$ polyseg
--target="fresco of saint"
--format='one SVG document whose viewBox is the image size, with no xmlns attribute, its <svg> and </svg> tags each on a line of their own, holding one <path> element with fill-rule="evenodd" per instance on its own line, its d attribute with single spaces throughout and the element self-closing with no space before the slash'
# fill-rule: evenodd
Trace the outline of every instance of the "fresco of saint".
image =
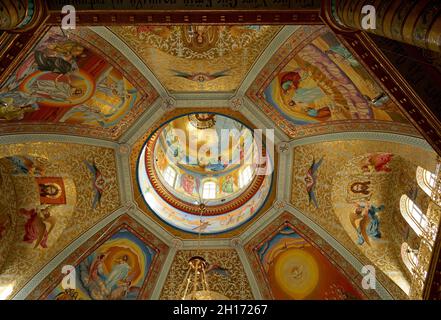
<svg viewBox="0 0 441 320">
<path fill-rule="evenodd" d="M 51 29 L 35 48 L 24 60 L 14 73 L 8 78 L 0 89 L 0 121 L 47 122 L 62 122 L 103 127 L 111 127 L 117 125 L 122 118 L 132 109 L 138 100 L 137 91 L 123 75 L 103 57 L 77 41 L 66 38 L 58 29 Z"/>
<path fill-rule="evenodd" d="M 357 204 L 355 210 L 351 213 L 349 217 L 352 225 L 356 231 L 358 236 L 357 243 L 362 246 L 365 242 L 370 246 L 370 239 L 381 239 L 380 225 L 380 221 L 378 217 L 377 213 L 384 210 L 384 204 L 377 207 L 373 205 L 369 203 L 363 204 Z"/>
<path fill-rule="evenodd" d="M 76 266 L 76 282 L 75 295 L 76 299 L 95 300 L 130 300 L 138 298 L 143 289 L 145 281 L 154 258 L 157 253 L 134 234 L 124 228 L 118 231 L 102 243 Z M 66 292 L 60 283 L 48 296 L 47 299 L 57 299 L 61 296 L 66 297 Z M 73 291 L 69 296 L 74 296 Z"/>
<path fill-rule="evenodd" d="M 263 92 L 264 97 L 269 106 L 276 108 L 285 119 L 296 125 L 303 125 L 323 122 L 355 119 L 393 121 L 403 121 L 398 111 L 391 107 L 391 102 L 389 98 L 375 82 L 364 68 L 355 58 L 338 40 L 332 33 L 324 33 L 298 51 L 267 85 Z"/>
<path fill-rule="evenodd" d="M 187 174 L 183 174 L 181 178 L 181 185 L 185 192 L 189 194 L 189 195 L 193 195 L 193 193 L 195 189 L 195 178 L 191 175 Z"/>
<path fill-rule="evenodd" d="M 226 193 L 230 194 L 234 192 L 234 180 L 232 175 L 227 175 L 223 183 L 222 184 L 222 190 L 225 194 Z"/>
</svg>

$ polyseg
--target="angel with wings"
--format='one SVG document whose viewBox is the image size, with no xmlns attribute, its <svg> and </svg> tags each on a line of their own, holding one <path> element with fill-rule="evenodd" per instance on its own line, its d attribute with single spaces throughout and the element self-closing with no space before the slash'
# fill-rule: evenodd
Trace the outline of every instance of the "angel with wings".
<svg viewBox="0 0 441 320">
<path fill-rule="evenodd" d="M 305 173 L 304 180 L 306 188 L 307 194 L 308 192 L 309 203 L 313 203 L 316 208 L 318 208 L 318 205 L 315 193 L 315 188 L 317 180 L 317 171 L 321 164 L 322 164 L 323 158 L 323 156 L 320 160 L 316 161 L 313 159 L 312 163 L 309 168 L 307 172 Z"/>
<path fill-rule="evenodd" d="M 384 204 L 377 207 L 368 202 L 365 204 L 357 204 L 355 210 L 351 212 L 349 216 L 351 224 L 356 231 L 358 236 L 357 244 L 361 245 L 366 242 L 369 246 L 371 245 L 370 238 L 375 239 L 381 238 L 380 226 L 380 222 L 378 217 L 377 212 L 384 210 Z"/>
</svg>

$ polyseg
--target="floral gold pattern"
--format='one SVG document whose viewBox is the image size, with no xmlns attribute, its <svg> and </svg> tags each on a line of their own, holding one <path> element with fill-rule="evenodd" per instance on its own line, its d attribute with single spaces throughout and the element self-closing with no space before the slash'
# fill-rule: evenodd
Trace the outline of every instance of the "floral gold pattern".
<svg viewBox="0 0 441 320">
<path fill-rule="evenodd" d="M 17 206 L 12 219 L 14 231 L 14 236 L 11 246 L 6 249 L 9 253 L 4 264 L 0 278 L 0 285 L 14 283 L 13 295 L 48 262 L 52 259 L 72 241 L 104 217 L 111 213 L 121 206 L 116 171 L 115 155 L 112 149 L 77 144 L 46 142 L 0 145 L 0 158 L 18 155 L 24 155 L 45 160 L 45 174 L 64 178 L 67 201 L 68 205 L 56 206 L 50 211 L 57 219 L 53 232 L 48 236 L 48 248 L 36 247 L 23 241 L 25 217 L 17 210 L 21 208 L 32 209 L 39 203 L 39 195 L 35 185 L 35 190 L 29 189 L 34 183 L 35 178 L 28 175 L 21 175 L 11 176 L 10 180 L 15 186 L 15 200 L 11 201 Z M 93 210 L 92 205 L 94 194 L 93 186 L 91 182 L 91 174 L 85 165 L 84 161 L 95 162 L 107 180 L 107 185 L 99 206 Z"/>
<path fill-rule="evenodd" d="M 237 252 L 231 249 L 217 250 L 200 250 L 200 252 L 195 250 L 182 250 L 177 252 L 166 280 L 160 298 L 162 300 L 174 300 L 182 298 L 176 296 L 176 289 L 180 286 L 183 281 L 188 268 L 188 260 L 195 255 L 203 256 L 208 263 L 218 265 L 228 270 L 228 276 L 212 273 L 207 274 L 211 290 L 226 296 L 230 299 L 235 300 L 252 300 L 253 296 L 251 290 L 248 280 Z"/>
</svg>

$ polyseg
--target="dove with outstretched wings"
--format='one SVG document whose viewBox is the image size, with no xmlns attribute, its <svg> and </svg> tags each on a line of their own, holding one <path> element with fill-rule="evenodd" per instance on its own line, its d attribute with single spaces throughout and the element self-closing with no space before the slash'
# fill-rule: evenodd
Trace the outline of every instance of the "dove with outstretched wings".
<svg viewBox="0 0 441 320">
<path fill-rule="evenodd" d="M 229 270 L 221 266 L 218 264 L 209 264 L 209 265 L 206 270 L 206 274 L 213 273 L 220 275 L 224 277 L 229 277 L 230 275 Z"/>
<path fill-rule="evenodd" d="M 92 182 L 95 195 L 94 194 L 94 198 L 92 202 L 92 208 L 95 209 L 100 202 L 103 194 L 106 181 L 100 170 L 97 167 L 95 163 L 89 163 L 88 161 L 84 161 L 85 164 L 89 170 L 92 174 L 93 178 Z"/>
<path fill-rule="evenodd" d="M 229 76 L 228 71 L 229 73 L 230 69 L 228 69 L 213 73 L 205 73 L 201 72 L 197 73 L 188 73 L 176 70 L 171 69 L 170 71 L 174 72 L 174 76 L 197 82 L 204 82 L 213 80 L 222 77 Z"/>
<path fill-rule="evenodd" d="M 317 180 L 317 171 L 321 164 L 322 164 L 323 158 L 323 157 L 318 161 L 316 163 L 314 158 L 312 162 L 312 163 L 305 175 L 304 178 L 307 194 L 308 192 L 309 203 L 313 203 L 316 208 L 318 208 L 318 205 L 317 200 L 315 194 L 315 187 Z"/>
</svg>

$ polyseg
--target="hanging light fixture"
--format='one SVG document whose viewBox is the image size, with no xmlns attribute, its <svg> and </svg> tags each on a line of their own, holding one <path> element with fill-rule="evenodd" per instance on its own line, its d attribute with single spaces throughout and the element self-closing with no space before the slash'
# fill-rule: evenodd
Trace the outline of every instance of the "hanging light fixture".
<svg viewBox="0 0 441 320">
<path fill-rule="evenodd" d="M 188 261 L 188 268 L 185 276 L 178 290 L 177 295 L 178 295 L 177 299 L 186 300 L 229 300 L 229 298 L 217 292 L 210 290 L 209 281 L 207 276 L 207 272 L 209 265 L 207 261 L 200 254 L 200 239 L 203 213 L 206 209 L 206 203 L 203 202 L 200 192 L 199 193 L 200 225 L 198 229 L 198 246 L 196 251 L 196 255 L 192 256 Z"/>
</svg>

